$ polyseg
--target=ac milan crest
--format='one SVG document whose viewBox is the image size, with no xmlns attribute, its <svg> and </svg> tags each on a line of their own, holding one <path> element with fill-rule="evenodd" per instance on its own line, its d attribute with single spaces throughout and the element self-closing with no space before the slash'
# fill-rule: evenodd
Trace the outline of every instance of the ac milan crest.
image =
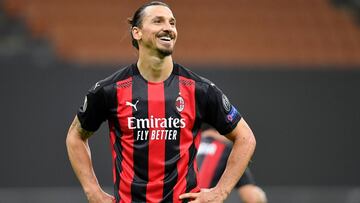
<svg viewBox="0 0 360 203">
<path fill-rule="evenodd" d="M 180 96 L 178 96 L 175 103 L 176 108 L 178 112 L 182 112 L 185 106 L 185 104 L 184 99 Z"/>
</svg>

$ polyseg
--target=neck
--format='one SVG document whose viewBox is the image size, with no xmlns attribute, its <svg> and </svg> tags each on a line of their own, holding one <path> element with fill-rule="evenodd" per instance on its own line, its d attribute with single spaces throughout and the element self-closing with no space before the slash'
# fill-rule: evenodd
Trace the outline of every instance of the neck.
<svg viewBox="0 0 360 203">
<path fill-rule="evenodd" d="M 139 56 L 139 58 L 137 64 L 137 66 L 141 75 L 148 81 L 151 82 L 160 82 L 164 81 L 169 77 L 172 72 L 173 68 L 173 64 L 172 57 L 170 56 L 165 57 L 161 58 L 156 56 L 146 55 L 148 56 L 142 56 L 140 51 Z"/>
</svg>

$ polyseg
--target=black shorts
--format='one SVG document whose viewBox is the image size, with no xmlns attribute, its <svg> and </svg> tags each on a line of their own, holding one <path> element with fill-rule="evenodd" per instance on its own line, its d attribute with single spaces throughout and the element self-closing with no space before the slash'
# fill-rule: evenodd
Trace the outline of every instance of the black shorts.
<svg viewBox="0 0 360 203">
<path fill-rule="evenodd" d="M 249 184 L 253 184 L 254 186 L 255 182 L 254 178 L 249 168 L 246 168 L 245 172 L 244 173 L 238 182 L 235 186 L 235 188 L 239 188 L 243 186 Z"/>
</svg>

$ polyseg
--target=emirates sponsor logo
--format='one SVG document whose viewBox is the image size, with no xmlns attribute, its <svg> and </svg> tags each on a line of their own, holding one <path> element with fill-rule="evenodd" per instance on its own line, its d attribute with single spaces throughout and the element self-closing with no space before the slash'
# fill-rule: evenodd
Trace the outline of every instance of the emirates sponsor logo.
<svg viewBox="0 0 360 203">
<path fill-rule="evenodd" d="M 167 118 L 155 118 L 151 114 L 150 118 L 141 118 L 141 119 L 134 117 L 128 117 L 128 128 L 133 130 L 137 129 L 137 133 L 135 136 L 136 140 L 176 140 L 177 138 L 178 130 L 186 127 L 186 123 L 184 118 L 175 118 L 171 117 Z"/>
<path fill-rule="evenodd" d="M 128 117 L 128 128 L 131 129 L 136 129 L 155 128 L 185 128 L 186 126 L 185 120 L 184 118 L 178 119 L 180 118 L 175 118 L 171 117 L 167 118 L 153 118 L 155 117 L 151 115 L 150 118 L 137 119 L 136 117 Z"/>
<path fill-rule="evenodd" d="M 136 140 L 177 140 L 177 136 L 178 132 L 177 130 L 138 130 L 136 136 Z"/>
</svg>

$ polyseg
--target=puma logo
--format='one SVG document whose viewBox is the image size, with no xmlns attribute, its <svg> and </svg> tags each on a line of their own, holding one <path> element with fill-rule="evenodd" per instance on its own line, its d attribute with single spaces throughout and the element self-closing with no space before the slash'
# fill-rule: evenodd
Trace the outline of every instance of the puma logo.
<svg viewBox="0 0 360 203">
<path fill-rule="evenodd" d="M 126 101 L 126 106 L 130 106 L 134 108 L 135 110 L 136 111 L 137 111 L 137 107 L 136 106 L 139 101 L 138 99 L 135 104 L 133 104 L 130 102 Z"/>
</svg>

